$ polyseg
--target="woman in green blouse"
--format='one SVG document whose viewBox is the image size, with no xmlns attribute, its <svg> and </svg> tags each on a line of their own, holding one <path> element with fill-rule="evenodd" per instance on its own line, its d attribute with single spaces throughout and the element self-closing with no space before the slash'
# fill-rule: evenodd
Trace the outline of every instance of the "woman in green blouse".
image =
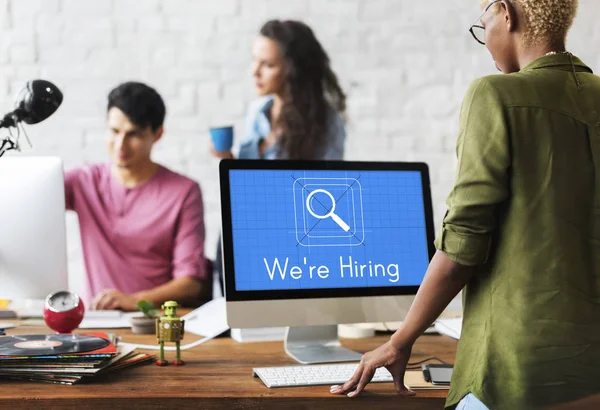
<svg viewBox="0 0 600 410">
<path fill-rule="evenodd" d="M 458 166 L 455 185 L 447 200 L 448 210 L 436 242 L 437 251 L 404 324 L 384 346 L 365 354 L 354 377 L 342 386 L 333 386 L 330 392 L 356 397 L 371 379 L 376 368 L 385 367 L 393 374 L 398 394 L 413 395 L 404 385 L 403 378 L 414 342 L 464 287 L 464 320 L 447 406 L 462 409 L 534 409 L 571 401 L 600 392 L 600 79 L 580 60 L 565 50 L 565 39 L 577 9 L 578 0 L 497 0 L 484 2 L 481 16 L 470 30 L 475 39 L 486 46 L 502 74 L 477 79 L 468 89 L 461 111 L 457 146 Z"/>
</svg>

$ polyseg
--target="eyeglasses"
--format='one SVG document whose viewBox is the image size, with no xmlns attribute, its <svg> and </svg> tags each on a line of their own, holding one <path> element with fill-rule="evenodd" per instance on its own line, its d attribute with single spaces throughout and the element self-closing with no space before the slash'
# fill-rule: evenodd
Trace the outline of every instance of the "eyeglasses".
<svg viewBox="0 0 600 410">
<path fill-rule="evenodd" d="M 494 0 L 486 6 L 483 12 L 480 16 L 470 28 L 469 31 L 477 42 L 485 46 L 485 29 L 482 25 L 478 24 L 490 8 L 494 4 L 499 2 L 502 0 Z"/>
</svg>

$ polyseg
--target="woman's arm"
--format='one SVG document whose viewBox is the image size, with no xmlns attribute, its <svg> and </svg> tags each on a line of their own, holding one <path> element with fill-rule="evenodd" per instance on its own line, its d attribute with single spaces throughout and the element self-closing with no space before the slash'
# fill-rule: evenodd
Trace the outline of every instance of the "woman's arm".
<svg viewBox="0 0 600 410">
<path fill-rule="evenodd" d="M 550 410 L 595 410 L 600 409 L 600 394 L 598 394 L 584 399 L 556 406 L 549 409 Z"/>
<path fill-rule="evenodd" d="M 354 376 L 342 386 L 333 386 L 330 391 L 334 394 L 348 394 L 349 398 L 359 395 L 372 378 L 377 368 L 386 367 L 392 374 L 397 392 L 402 395 L 409 395 L 414 394 L 404 386 L 404 375 L 413 345 L 416 340 L 437 318 L 452 300 L 467 283 L 475 271 L 475 268 L 461 265 L 453 261 L 443 252 L 437 251 L 432 260 L 414 301 L 402 325 L 392 336 L 389 341 L 377 349 L 364 355 Z"/>
<path fill-rule="evenodd" d="M 211 141 L 210 147 L 210 151 L 213 156 L 222 159 L 235 159 L 236 157 L 242 159 L 261 159 L 259 142 L 261 138 L 257 131 L 259 116 L 272 97 L 266 97 L 254 101 L 249 105 L 244 123 L 244 126 L 241 138 L 239 139 L 240 143 L 239 151 L 237 157 L 231 150 L 218 152 L 214 150 L 214 147 Z M 268 122 L 266 118 L 261 119 Z"/>
<path fill-rule="evenodd" d="M 473 275 L 476 269 L 472 267 L 461 265 L 455 262 L 443 252 L 437 250 L 429 266 L 426 274 L 413 303 L 401 327 L 391 337 L 392 344 L 399 349 L 412 346 L 418 337 L 434 322 L 453 299 L 468 282 Z"/>
<path fill-rule="evenodd" d="M 235 159 L 235 158 L 231 150 L 225 151 L 216 151 L 214 147 L 214 145 L 211 140 L 209 149 L 212 155 L 217 158 L 224 159 Z"/>
<path fill-rule="evenodd" d="M 386 344 L 372 352 L 365 354 L 354 377 L 342 387 L 336 386 L 332 393 L 340 394 L 356 389 L 348 396 L 355 397 L 371 379 L 376 368 L 385 366 L 393 376 L 399 394 L 409 394 L 403 383 L 405 369 L 414 341 L 437 317 L 457 293 L 466 285 L 478 266 L 486 263 L 492 250 L 492 239 L 497 223 L 497 213 L 499 205 L 510 199 L 509 179 L 511 159 L 508 127 L 504 121 L 504 108 L 497 90 L 484 78 L 471 83 L 463 104 L 457 145 L 458 169 L 454 187 L 447 200 L 448 210 L 435 244 L 438 250 L 431 262 L 417 295 L 403 325 Z"/>
<path fill-rule="evenodd" d="M 344 148 L 346 136 L 346 133 L 344 121 L 340 114 L 338 113 L 332 108 L 328 125 L 327 138 L 327 148 L 323 158 L 325 160 L 342 160 L 344 155 Z"/>
</svg>

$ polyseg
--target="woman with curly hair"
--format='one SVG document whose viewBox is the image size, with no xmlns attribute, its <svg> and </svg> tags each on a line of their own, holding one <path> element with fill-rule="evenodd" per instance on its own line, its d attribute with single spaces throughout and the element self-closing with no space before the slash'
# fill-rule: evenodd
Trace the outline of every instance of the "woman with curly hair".
<svg viewBox="0 0 600 410">
<path fill-rule="evenodd" d="M 256 91 L 260 98 L 251 104 L 246 118 L 244 134 L 238 156 L 243 159 L 342 160 L 346 133 L 341 115 L 345 110 L 346 97 L 338 82 L 337 77 L 331 68 L 329 58 L 309 26 L 299 21 L 270 20 L 263 25 L 253 47 L 253 59 L 252 70 Z M 215 266 L 223 290 L 221 241 L 218 241 Z M 215 151 L 211 145 L 211 152 L 218 158 L 235 158 L 231 151 Z"/>
<path fill-rule="evenodd" d="M 252 70 L 257 94 L 261 97 L 251 105 L 246 119 L 244 135 L 238 157 L 242 159 L 300 159 L 309 160 L 320 159 L 341 160 L 343 156 L 345 136 L 344 124 L 341 115 L 345 109 L 345 96 L 331 67 L 329 57 L 309 27 L 303 22 L 271 20 L 263 25 L 253 47 L 253 61 Z M 212 149 L 213 154 L 221 158 L 233 158 L 231 151 L 217 152 Z"/>
<path fill-rule="evenodd" d="M 414 394 L 403 385 L 404 374 L 414 342 L 464 287 L 463 326 L 446 406 L 458 409 L 538 409 L 583 398 L 600 392 L 600 79 L 579 59 L 565 49 L 565 39 L 578 8 L 578 0 L 496 0 L 483 2 L 481 15 L 470 31 L 478 42 L 486 45 L 502 75 L 487 76 L 471 83 L 462 105 L 457 146 L 458 164 L 455 185 L 448 198 L 448 210 L 436 241 L 437 250 L 412 306 L 400 329 L 381 347 L 364 355 L 354 376 L 342 386 L 332 386 L 331 393 L 357 397 L 379 367 L 386 367 L 393 375 L 397 391 L 404 396 Z"/>
</svg>

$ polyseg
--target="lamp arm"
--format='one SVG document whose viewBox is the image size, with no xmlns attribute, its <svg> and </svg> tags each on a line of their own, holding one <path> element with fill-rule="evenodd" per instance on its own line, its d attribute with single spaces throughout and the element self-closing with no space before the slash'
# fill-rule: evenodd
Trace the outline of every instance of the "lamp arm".
<svg viewBox="0 0 600 410">
<path fill-rule="evenodd" d="M 0 157 L 2 157 L 6 151 L 16 149 L 16 145 L 9 137 L 5 137 L 7 138 L 3 139 L 0 145 Z"/>
</svg>

